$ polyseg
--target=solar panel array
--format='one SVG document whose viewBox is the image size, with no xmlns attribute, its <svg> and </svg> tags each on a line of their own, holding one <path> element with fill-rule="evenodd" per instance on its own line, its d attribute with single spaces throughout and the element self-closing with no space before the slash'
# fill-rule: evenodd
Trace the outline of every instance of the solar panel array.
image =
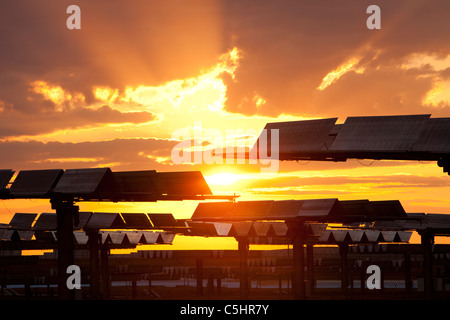
<svg viewBox="0 0 450 320">
<path fill-rule="evenodd" d="M 108 168 L 87 168 L 79 169 L 25 170 L 20 171 L 15 179 L 11 182 L 14 172 L 10 170 L 0 170 L 0 199 L 27 198 L 73 198 L 79 201 L 146 201 L 169 200 L 181 200 L 201 197 L 207 195 L 212 197 L 212 193 L 200 171 L 175 172 L 137 171 L 113 172 Z"/>
<path fill-rule="evenodd" d="M 207 202 L 199 203 L 191 218 L 194 221 L 220 221 L 243 220 L 278 220 L 303 219 L 312 221 L 316 220 L 337 221 L 358 220 L 356 221 L 387 219 L 391 220 L 395 219 L 406 218 L 406 213 L 399 201 L 371 201 L 367 200 L 349 201 L 341 201 L 334 198 L 329 199 L 289 200 L 283 200 L 224 202 Z"/>
<path fill-rule="evenodd" d="M 371 159 L 429 160 L 446 160 L 446 169 L 450 155 L 450 118 L 431 118 L 431 115 L 378 116 L 366 117 L 348 117 L 343 124 L 335 124 L 336 118 L 287 122 L 270 123 L 266 124 L 265 129 L 279 129 L 279 160 L 297 160 L 302 159 L 340 161 L 344 161 L 348 158 Z M 262 139 L 262 134 L 258 140 Z"/>
<path fill-rule="evenodd" d="M 162 229 L 156 226 L 158 221 L 153 225 L 151 218 L 159 214 L 131 213 L 89 212 L 79 212 L 78 224 L 74 222 L 73 230 L 74 238 L 76 244 L 87 244 L 88 238 L 87 232 L 93 229 L 98 231 L 102 239 L 102 243 L 108 243 L 116 245 L 127 245 L 134 246 L 138 244 L 171 244 L 174 238 L 175 233 L 164 231 L 147 230 L 150 229 Z M 4 224 L 0 225 L 0 240 L 15 241 L 29 241 L 33 239 L 50 243 L 55 243 L 57 240 L 57 215 L 54 213 L 44 213 L 39 214 L 33 213 L 16 213 L 12 218 L 9 224 Z M 169 215 L 175 220 L 171 214 L 162 214 L 167 221 Z M 177 226 L 171 225 L 172 229 Z"/>
</svg>

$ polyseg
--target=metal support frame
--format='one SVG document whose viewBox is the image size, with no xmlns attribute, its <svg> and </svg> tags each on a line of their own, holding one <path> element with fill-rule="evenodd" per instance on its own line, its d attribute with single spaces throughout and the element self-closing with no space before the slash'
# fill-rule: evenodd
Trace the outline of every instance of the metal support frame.
<svg viewBox="0 0 450 320">
<path fill-rule="evenodd" d="M 341 260 L 341 286 L 342 294 L 347 297 L 348 291 L 348 244 L 346 243 L 341 243 L 343 244 L 339 244 L 339 249 Z"/>
<path fill-rule="evenodd" d="M 240 294 L 242 299 L 247 299 L 249 296 L 249 284 L 248 261 L 248 257 L 249 245 L 247 237 L 243 237 L 238 239 L 238 246 L 240 261 Z"/>
<path fill-rule="evenodd" d="M 69 266 L 74 264 L 74 248 L 73 229 L 74 221 L 78 219 L 79 206 L 74 206 L 73 199 L 66 200 L 51 199 L 52 209 L 56 210 L 57 220 L 57 231 L 58 271 L 58 293 L 60 299 L 75 299 L 75 291 L 68 288 L 66 283 L 67 279 L 67 269 Z"/>
<path fill-rule="evenodd" d="M 424 288 L 425 299 L 431 299 L 434 291 L 433 280 L 432 255 L 433 256 L 432 252 L 434 243 L 434 234 L 428 231 L 420 232 L 421 238 L 421 242 L 423 249 L 423 256 Z"/>
<path fill-rule="evenodd" d="M 293 243 L 293 264 L 294 268 L 293 285 L 294 298 L 300 300 L 306 299 L 305 284 L 305 262 L 304 245 L 305 239 L 304 226 L 302 223 L 299 229 L 295 236 Z"/>
</svg>

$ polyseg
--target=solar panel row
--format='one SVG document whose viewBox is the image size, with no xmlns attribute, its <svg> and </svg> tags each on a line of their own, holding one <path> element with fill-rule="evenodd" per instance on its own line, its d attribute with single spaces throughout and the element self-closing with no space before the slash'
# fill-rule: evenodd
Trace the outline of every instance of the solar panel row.
<svg viewBox="0 0 450 320">
<path fill-rule="evenodd" d="M 378 116 L 364 117 L 348 117 L 343 124 L 334 124 L 338 118 L 271 123 L 266 124 L 265 129 L 279 129 L 279 152 L 280 160 L 314 159 L 319 160 L 345 160 L 349 158 L 425 160 L 437 160 L 450 157 L 450 118 L 430 118 L 431 115 Z"/>
<path fill-rule="evenodd" d="M 78 221 L 74 221 L 73 230 L 90 229 L 139 229 L 143 230 L 147 229 L 166 228 L 177 228 L 181 224 L 174 218 L 172 214 L 166 213 L 153 213 L 149 214 L 143 213 L 123 213 L 101 212 L 79 212 L 78 217 Z M 55 231 L 57 228 L 57 214 L 44 212 L 39 215 L 35 213 L 16 213 L 12 218 L 9 224 L 0 227 L 0 229 L 8 229 L 26 230 L 31 229 L 41 231 Z"/>
<path fill-rule="evenodd" d="M 283 220 L 299 218 L 310 220 L 321 220 L 334 221 L 332 220 L 342 221 L 350 219 L 363 221 L 369 219 L 398 219 L 402 217 L 406 217 L 406 213 L 399 201 L 370 201 L 368 200 L 342 201 L 333 198 L 331 199 L 289 200 L 283 200 L 224 202 L 207 202 L 199 203 L 192 216 L 191 219 L 195 221 L 215 221 L 220 220 L 224 221 L 239 220 Z"/>
<path fill-rule="evenodd" d="M 102 244 L 125 245 L 135 246 L 139 244 L 143 245 L 150 244 L 171 244 L 175 236 L 174 233 L 147 231 L 100 231 L 101 242 Z M 38 241 L 50 243 L 55 243 L 58 239 L 56 231 L 35 231 L 31 230 L 27 231 L 23 231 L 10 229 L 0 229 L 0 241 L 29 241 L 33 239 L 33 236 Z M 73 231 L 75 245 L 87 245 L 90 237 L 83 231 Z"/>
<path fill-rule="evenodd" d="M 212 193 L 200 171 L 174 172 L 139 171 L 113 172 L 108 168 L 88 168 L 86 169 L 69 169 L 65 171 L 61 169 L 43 170 L 21 170 L 8 189 L 7 187 L 14 173 L 12 170 L 0 170 L 0 187 L 1 191 L 0 198 L 37 198 L 62 197 L 74 197 L 87 200 L 91 199 L 115 201 L 154 201 L 170 197 L 175 199 L 182 200 L 186 197 L 194 197 L 200 195 L 211 195 Z"/>
</svg>

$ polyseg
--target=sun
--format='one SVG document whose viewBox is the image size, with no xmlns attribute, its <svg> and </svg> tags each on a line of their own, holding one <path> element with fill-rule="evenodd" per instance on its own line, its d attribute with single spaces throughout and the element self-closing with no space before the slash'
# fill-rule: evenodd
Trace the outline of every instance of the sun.
<svg viewBox="0 0 450 320">
<path fill-rule="evenodd" d="M 219 173 L 208 176 L 205 176 L 205 179 L 209 185 L 230 185 L 234 183 L 239 180 L 239 178 L 237 174 L 231 173 Z"/>
</svg>

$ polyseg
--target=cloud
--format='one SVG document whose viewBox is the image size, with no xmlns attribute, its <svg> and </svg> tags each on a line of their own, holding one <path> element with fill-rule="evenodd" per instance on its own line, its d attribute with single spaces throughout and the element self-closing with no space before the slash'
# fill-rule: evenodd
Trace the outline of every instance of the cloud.
<svg viewBox="0 0 450 320">
<path fill-rule="evenodd" d="M 427 74 L 427 70 L 418 70 L 414 73 L 400 67 L 414 54 L 445 57 L 450 53 L 450 45 L 447 40 L 450 21 L 445 13 L 450 10 L 450 3 L 416 0 L 412 1 L 376 1 L 381 9 L 382 25 L 381 30 L 367 30 L 366 25 L 368 3 L 352 1 L 317 1 L 313 2 L 299 1 L 259 1 L 253 4 L 243 1 L 228 6 L 228 20 L 230 33 L 234 35 L 234 44 L 243 51 L 243 56 L 234 79 L 225 78 L 228 91 L 227 110 L 247 114 L 279 115 L 283 112 L 306 116 L 334 116 L 395 114 L 402 113 L 428 113 L 431 107 L 422 100 L 435 84 L 435 79 L 422 77 Z M 255 93 L 265 98 L 266 103 L 258 108 L 252 100 Z M 438 115 L 448 114 L 450 108 L 447 103 L 439 110 L 430 110 Z"/>
<path fill-rule="evenodd" d="M 21 112 L 13 110 L 0 110 L 0 138 L 15 137 L 25 135 L 35 135 L 49 133 L 59 130 L 68 129 L 83 128 L 93 126 L 112 124 L 134 123 L 135 124 L 149 122 L 156 118 L 149 112 L 137 112 L 123 113 L 113 109 L 106 105 L 104 105 L 96 109 L 84 107 L 79 107 L 74 109 L 50 112 Z"/>
<path fill-rule="evenodd" d="M 119 170 L 163 170 L 168 167 L 155 160 L 159 157 L 170 157 L 170 153 L 176 142 L 160 139 L 113 139 L 115 140 L 103 141 L 73 143 L 51 142 L 45 143 L 37 141 L 12 141 L 0 142 L 0 154 L 2 154 L 2 167 L 18 170 L 56 168 L 81 168 L 107 166 Z"/>
</svg>

